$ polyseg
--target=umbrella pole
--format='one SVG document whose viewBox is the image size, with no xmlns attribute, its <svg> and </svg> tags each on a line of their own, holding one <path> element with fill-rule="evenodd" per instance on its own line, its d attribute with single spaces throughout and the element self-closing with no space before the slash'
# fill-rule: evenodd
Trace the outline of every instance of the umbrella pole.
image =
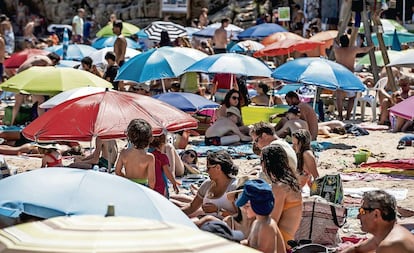
<svg viewBox="0 0 414 253">
<path fill-rule="evenodd" d="M 164 79 L 161 79 L 162 86 L 163 92 L 164 93 L 166 93 L 165 82 L 164 84 Z"/>
</svg>

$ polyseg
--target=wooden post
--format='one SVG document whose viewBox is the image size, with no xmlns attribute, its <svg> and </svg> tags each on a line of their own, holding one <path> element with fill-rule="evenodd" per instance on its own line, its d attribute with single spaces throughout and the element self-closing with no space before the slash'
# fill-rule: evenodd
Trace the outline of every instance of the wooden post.
<svg viewBox="0 0 414 253">
<path fill-rule="evenodd" d="M 352 12 L 351 7 L 352 9 L 352 0 L 343 0 L 341 6 L 340 14 L 338 24 L 338 34 L 336 40 L 335 40 L 338 45 L 339 38 L 345 33 L 348 24 L 351 17 Z M 329 57 L 330 60 L 334 60 L 335 59 L 334 50 L 331 50 Z"/>
<path fill-rule="evenodd" d="M 361 17 L 363 22 L 365 35 L 367 44 L 368 46 L 373 45 L 371 34 L 370 23 L 367 16 L 366 4 L 366 0 L 363 0 L 363 12 L 361 13 Z M 370 49 L 369 54 L 370 60 L 372 71 L 372 72 L 374 79 L 374 85 L 379 79 L 379 74 L 378 67 L 375 56 L 375 51 Z"/>
</svg>

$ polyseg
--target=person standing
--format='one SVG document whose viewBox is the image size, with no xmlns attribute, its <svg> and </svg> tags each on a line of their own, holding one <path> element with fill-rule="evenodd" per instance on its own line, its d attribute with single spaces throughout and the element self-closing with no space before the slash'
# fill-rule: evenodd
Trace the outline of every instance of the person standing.
<svg viewBox="0 0 414 253">
<path fill-rule="evenodd" d="M 73 43 L 81 44 L 83 42 L 82 37 L 83 39 L 83 34 L 84 22 L 83 18 L 85 14 L 85 10 L 83 8 L 79 8 L 77 11 L 78 13 L 72 20 L 72 39 Z"/>
<path fill-rule="evenodd" d="M 215 30 L 213 38 L 213 45 L 214 53 L 217 54 L 222 53 L 226 53 L 227 51 L 227 45 L 229 41 L 227 34 L 227 32 L 225 28 L 228 27 L 229 23 L 230 22 L 228 18 L 223 18 L 221 21 L 221 26 L 217 29 Z"/>
<path fill-rule="evenodd" d="M 208 17 L 208 9 L 204 7 L 204 8 L 201 9 L 201 13 L 199 17 L 199 19 L 198 28 L 202 29 L 206 27 L 207 26 L 209 22 Z"/>
<path fill-rule="evenodd" d="M 0 34 L 2 34 L 5 42 L 5 48 L 6 54 L 10 55 L 14 52 L 15 48 L 15 38 L 12 25 L 9 19 L 6 15 L 2 14 L 0 16 Z"/>
<path fill-rule="evenodd" d="M 117 20 L 113 22 L 113 28 L 112 28 L 114 33 L 117 37 L 114 44 L 114 52 L 116 56 L 116 62 L 120 68 L 124 63 L 125 61 L 125 55 L 127 46 L 127 42 L 125 37 L 122 34 L 123 24 L 121 20 Z"/>
<path fill-rule="evenodd" d="M 114 90 L 118 90 L 119 81 L 114 81 L 115 78 L 118 73 L 119 67 L 116 63 L 116 57 L 114 52 L 112 52 L 110 51 L 105 54 L 105 60 L 108 62 L 106 70 L 103 76 L 104 79 L 112 83 L 113 87 Z"/>
</svg>

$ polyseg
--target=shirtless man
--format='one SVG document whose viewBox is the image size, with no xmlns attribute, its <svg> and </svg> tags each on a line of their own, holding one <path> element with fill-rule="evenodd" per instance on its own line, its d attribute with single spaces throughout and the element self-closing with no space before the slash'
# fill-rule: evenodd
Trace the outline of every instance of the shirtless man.
<svg viewBox="0 0 414 253">
<path fill-rule="evenodd" d="M 206 144 L 209 145 L 213 144 L 216 145 L 227 145 L 241 141 L 251 141 L 251 137 L 243 134 L 239 129 L 239 128 L 236 124 L 240 121 L 241 117 L 240 111 L 235 107 L 232 106 L 227 109 L 227 117 L 222 117 L 215 121 L 213 125 L 212 125 L 206 130 L 205 137 Z M 216 138 L 220 138 L 220 142 L 215 142 Z"/>
<path fill-rule="evenodd" d="M 227 32 L 225 29 L 229 24 L 229 19 L 225 18 L 224 17 L 221 21 L 221 27 L 215 30 L 213 38 L 213 45 L 214 53 L 217 54 L 222 53 L 226 53 L 227 51 L 227 45 L 229 41 L 227 34 Z"/>
<path fill-rule="evenodd" d="M 293 106 L 287 111 L 286 116 L 288 120 L 276 133 L 276 135 L 282 138 L 287 137 L 285 136 L 290 135 L 294 132 L 300 129 L 304 129 L 309 130 L 309 128 L 307 122 L 301 119 L 300 118 L 300 111 L 299 107 L 295 106 Z"/>
<path fill-rule="evenodd" d="M 116 56 L 116 62 L 120 68 L 124 63 L 125 61 L 125 55 L 127 46 L 127 42 L 125 37 L 122 34 L 122 32 L 123 24 L 121 20 L 117 20 L 113 22 L 113 31 L 117 36 L 117 38 L 114 44 L 114 52 Z"/>
<path fill-rule="evenodd" d="M 87 169 L 91 169 L 95 165 L 106 168 L 110 171 L 114 165 L 118 156 L 118 149 L 117 145 L 116 140 L 103 140 L 98 137 L 96 140 L 96 146 L 94 152 L 90 155 L 86 157 L 80 156 L 75 157 L 74 163 L 70 164 L 69 167 L 76 168 Z"/>
<path fill-rule="evenodd" d="M 366 53 L 374 47 L 373 45 L 366 47 L 357 47 L 349 45 L 350 41 L 347 35 L 343 35 L 339 37 L 340 42 L 340 46 L 335 44 L 334 49 L 335 56 L 336 62 L 346 67 L 352 72 L 354 72 L 354 67 L 356 55 L 360 53 Z M 355 96 L 356 94 L 353 92 L 347 93 L 341 90 L 337 90 L 336 95 L 336 102 L 338 113 L 339 120 L 343 120 L 343 111 L 342 113 L 343 105 L 343 100 L 346 94 L 349 98 L 347 108 L 347 112 L 346 119 L 349 120 L 354 104 Z"/>
<path fill-rule="evenodd" d="M 361 230 L 372 234 L 373 236 L 368 239 L 361 242 L 342 251 L 342 253 L 374 252 L 381 253 L 392 253 L 396 252 L 401 253 L 414 253 L 414 235 L 410 233 L 410 231 L 398 224 L 396 220 L 397 208 L 396 200 L 393 196 L 382 190 L 376 190 L 364 193 L 362 205 L 359 211 L 358 218 L 361 223 Z"/>
</svg>

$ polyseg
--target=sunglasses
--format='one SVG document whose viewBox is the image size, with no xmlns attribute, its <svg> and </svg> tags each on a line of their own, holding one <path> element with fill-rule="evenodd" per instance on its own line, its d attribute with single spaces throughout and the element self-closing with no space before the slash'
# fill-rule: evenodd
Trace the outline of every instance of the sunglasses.
<svg viewBox="0 0 414 253">
<path fill-rule="evenodd" d="M 207 165 L 207 171 L 210 171 L 208 170 L 217 166 L 217 164 L 213 164 L 215 165 Z"/>
<path fill-rule="evenodd" d="M 361 207 L 360 207 L 358 211 L 359 211 L 359 215 L 363 215 L 367 214 L 367 213 L 375 210 L 376 209 L 378 208 Z"/>
<path fill-rule="evenodd" d="M 190 156 L 191 158 L 195 158 L 197 156 L 193 153 L 195 152 L 189 151 L 185 151 L 184 154 L 186 154 Z"/>
<path fill-rule="evenodd" d="M 144 90 L 143 88 L 132 88 L 133 91 L 137 91 Z"/>
<path fill-rule="evenodd" d="M 258 143 L 259 139 L 263 136 L 261 135 L 257 136 L 254 140 L 253 139 L 254 143 Z"/>
<path fill-rule="evenodd" d="M 230 97 L 235 100 L 239 100 L 239 97 L 234 96 Z"/>
</svg>

